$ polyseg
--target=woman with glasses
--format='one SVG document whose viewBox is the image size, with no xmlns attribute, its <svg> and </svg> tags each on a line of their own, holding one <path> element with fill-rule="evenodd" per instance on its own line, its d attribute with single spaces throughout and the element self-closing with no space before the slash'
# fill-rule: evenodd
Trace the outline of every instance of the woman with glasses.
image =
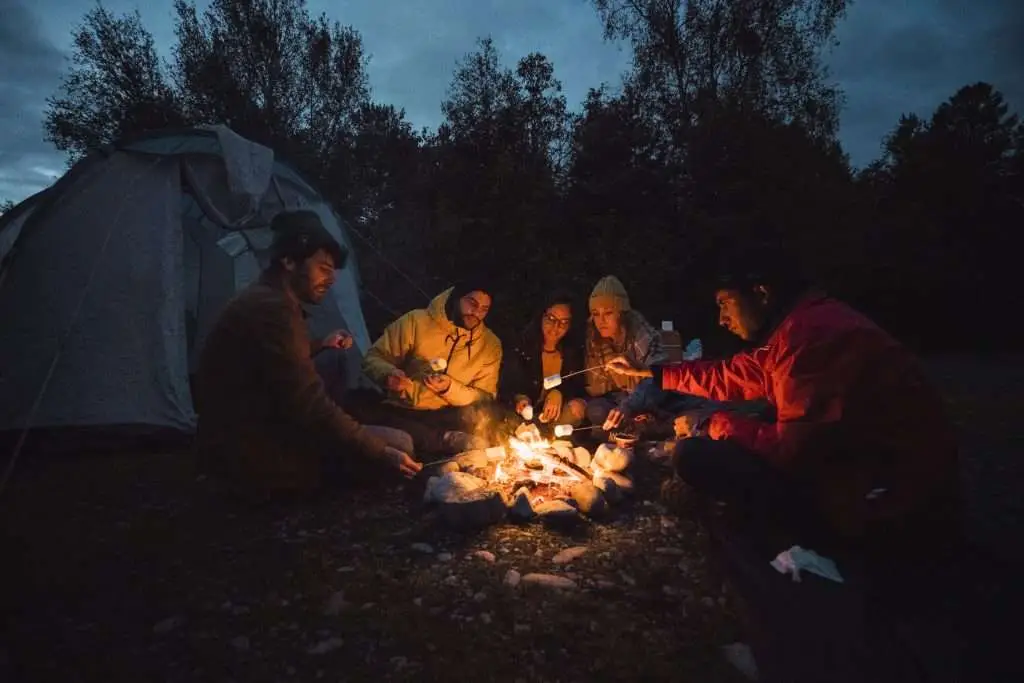
<svg viewBox="0 0 1024 683">
<path fill-rule="evenodd" d="M 582 369 L 582 345 L 574 334 L 572 296 L 564 292 L 554 292 L 548 297 L 536 318 L 526 327 L 517 343 L 505 353 L 500 384 L 500 394 L 504 402 L 509 405 L 524 419 L 534 419 L 543 424 L 567 424 L 578 425 L 585 417 L 584 385 L 582 374 L 567 378 L 556 388 L 549 390 L 543 388 L 543 378 L 553 375 L 565 375 Z"/>
</svg>

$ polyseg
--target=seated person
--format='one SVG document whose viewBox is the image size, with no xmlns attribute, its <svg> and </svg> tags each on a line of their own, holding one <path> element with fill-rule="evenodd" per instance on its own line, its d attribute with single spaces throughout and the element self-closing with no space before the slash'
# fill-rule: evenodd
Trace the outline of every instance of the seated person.
<svg viewBox="0 0 1024 683">
<path fill-rule="evenodd" d="M 883 628 L 857 626 L 864 612 L 846 593 L 833 604 L 853 605 L 844 617 L 820 607 L 818 617 L 799 617 L 811 626 L 788 622 L 777 600 L 789 587 L 766 568 L 772 556 L 796 543 L 837 560 L 840 572 L 853 572 L 876 613 L 897 613 L 903 605 L 934 603 L 934 597 L 911 598 L 921 582 L 959 536 L 960 512 L 956 439 L 941 398 L 912 354 L 874 323 L 845 304 L 807 286 L 779 254 L 755 255 L 723 280 L 717 294 L 720 323 L 752 347 L 726 360 L 692 361 L 645 369 L 624 356 L 610 362 L 610 370 L 632 378 L 653 377 L 665 390 L 685 392 L 723 401 L 765 398 L 778 410 L 774 424 L 731 413 L 714 413 L 701 428 L 706 436 L 679 441 L 674 456 L 676 472 L 695 492 L 723 502 L 736 513 L 716 538 L 729 574 L 749 609 L 755 632 L 771 638 L 772 644 L 753 642 L 759 663 L 772 668 L 771 680 L 832 680 L 823 674 L 829 662 L 820 661 L 821 671 L 809 673 L 811 646 L 818 620 L 829 619 L 824 631 L 842 628 L 869 639 Z M 828 643 L 849 655 L 858 644 Z M 617 423 L 627 416 L 618 410 L 608 418 Z M 791 607 L 814 611 L 804 601 Z"/>
<path fill-rule="evenodd" d="M 620 281 L 615 276 L 606 276 L 597 283 L 589 299 L 590 319 L 586 332 L 584 367 L 594 368 L 585 374 L 585 389 L 588 397 L 585 416 L 592 425 L 604 425 L 607 417 L 614 409 L 626 409 L 626 401 L 630 400 L 630 412 L 634 414 L 646 397 L 636 393 L 643 379 L 605 369 L 604 365 L 615 357 L 629 358 L 630 367 L 645 368 L 668 360 L 660 335 L 639 312 L 632 310 L 627 292 Z"/>
<path fill-rule="evenodd" d="M 196 380 L 198 413 L 197 452 L 202 464 L 236 493 L 261 500 L 278 494 L 307 492 L 321 487 L 334 474 L 359 470 L 352 460 L 361 456 L 410 477 L 421 468 L 406 452 L 411 446 L 409 435 L 388 428 L 360 425 L 328 396 L 311 360 L 311 352 L 322 344 L 309 339 L 301 305 L 321 302 L 334 282 L 335 270 L 343 267 L 348 253 L 327 232 L 314 211 L 278 213 L 270 226 L 274 233 L 271 264 L 257 281 L 235 296 L 222 312 L 205 341 Z M 345 334 L 334 334 L 329 344 L 344 345 Z"/>
<path fill-rule="evenodd" d="M 493 404 L 496 399 L 503 347 L 497 336 L 483 324 L 492 304 L 491 286 L 471 280 L 456 285 L 434 298 L 428 308 L 410 311 L 389 325 L 367 353 L 363 362 L 363 372 L 387 394 L 382 402 L 359 408 L 376 421 L 411 433 L 418 453 L 458 452 L 488 445 L 479 435 L 487 434 L 487 424 L 493 417 Z M 431 367 L 439 361 L 443 366 Z"/>
<path fill-rule="evenodd" d="M 502 401 L 525 419 L 536 419 L 542 423 L 579 425 L 585 417 L 584 382 L 583 374 L 567 378 L 556 388 L 544 390 L 543 379 L 553 375 L 565 375 L 582 369 L 581 345 L 576 344 L 572 334 L 573 322 L 572 296 L 562 291 L 551 294 L 537 316 L 524 330 L 517 345 L 505 356 L 502 367 L 500 389 Z"/>
</svg>

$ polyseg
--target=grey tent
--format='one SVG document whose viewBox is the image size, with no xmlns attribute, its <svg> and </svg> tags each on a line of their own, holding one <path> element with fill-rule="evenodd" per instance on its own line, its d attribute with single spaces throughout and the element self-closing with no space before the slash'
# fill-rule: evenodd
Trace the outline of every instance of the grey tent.
<svg viewBox="0 0 1024 683">
<path fill-rule="evenodd" d="M 275 157 L 272 150 L 248 141 L 222 126 L 152 134 L 114 144 L 81 160 L 51 187 L 22 202 L 0 218 L 0 434 L 12 435 L 26 429 L 94 428 L 135 433 L 152 431 L 191 433 L 196 423 L 189 382 L 203 341 L 220 310 L 235 292 L 255 279 L 266 262 L 270 219 L 282 209 L 314 209 L 333 236 L 352 251 L 346 228 L 328 204 L 295 170 Z M 361 306 L 354 253 L 325 301 L 310 310 L 311 333 L 319 335 L 341 326 L 353 332 L 358 353 L 351 353 L 350 377 L 357 378 L 359 357 L 370 344 Z"/>
</svg>

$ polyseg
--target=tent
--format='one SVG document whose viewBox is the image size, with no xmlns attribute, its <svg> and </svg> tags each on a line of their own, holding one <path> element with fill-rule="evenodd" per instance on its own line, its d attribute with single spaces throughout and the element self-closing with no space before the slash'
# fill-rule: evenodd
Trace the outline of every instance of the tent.
<svg viewBox="0 0 1024 683">
<path fill-rule="evenodd" d="M 274 157 L 274 152 L 220 126 L 155 133 L 111 145 L 79 161 L 51 187 L 22 202 L 0 218 L 0 435 L 9 437 L 26 429 L 50 433 L 192 433 L 197 422 L 189 384 L 203 341 L 218 313 L 234 293 L 254 280 L 267 262 L 271 218 L 281 210 L 303 208 L 317 211 L 330 233 L 350 250 L 350 258 L 325 302 L 309 309 L 311 334 L 321 335 L 340 327 L 352 331 L 358 353 L 350 353 L 350 377 L 358 378 L 359 359 L 370 343 L 360 303 L 357 267 L 346 227 L 329 205 L 292 167 Z"/>
</svg>

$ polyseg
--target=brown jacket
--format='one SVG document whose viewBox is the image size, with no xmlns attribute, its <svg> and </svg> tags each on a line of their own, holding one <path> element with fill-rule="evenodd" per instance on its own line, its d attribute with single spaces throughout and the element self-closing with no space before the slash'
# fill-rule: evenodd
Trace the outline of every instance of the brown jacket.
<svg viewBox="0 0 1024 683">
<path fill-rule="evenodd" d="M 384 443 L 364 429 L 328 396 L 311 360 L 311 345 L 299 302 L 265 277 L 238 294 L 224 309 L 205 342 L 197 378 L 197 406 L 199 414 L 197 450 L 202 466 L 237 492 L 262 497 L 276 493 L 309 491 L 321 485 L 323 458 L 346 457 L 353 449 L 370 456 L 383 456 Z"/>
</svg>

